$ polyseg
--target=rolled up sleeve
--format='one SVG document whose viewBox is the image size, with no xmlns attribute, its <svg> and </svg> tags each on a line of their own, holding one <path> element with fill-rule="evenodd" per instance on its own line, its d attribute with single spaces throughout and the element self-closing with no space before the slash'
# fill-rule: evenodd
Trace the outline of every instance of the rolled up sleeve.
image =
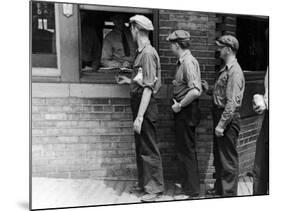
<svg viewBox="0 0 281 211">
<path fill-rule="evenodd" d="M 232 72 L 229 76 L 226 89 L 226 104 L 220 120 L 218 124 L 221 128 L 225 129 L 228 124 L 229 124 L 233 117 L 233 115 L 237 107 L 240 107 L 242 103 L 243 91 L 242 93 L 243 87 L 243 80 L 240 75 L 236 72 Z"/>
<path fill-rule="evenodd" d="M 143 78 L 143 86 L 149 88 L 153 91 L 154 89 L 155 84 L 156 80 L 156 69 L 157 67 L 155 58 L 153 54 L 147 53 L 145 55 L 144 53 L 142 60 Z"/>
<path fill-rule="evenodd" d="M 185 61 L 183 68 L 184 68 L 184 72 L 183 77 L 184 75 L 184 80 L 187 82 L 188 88 L 193 89 L 195 88 L 196 89 L 201 93 L 202 88 L 201 83 L 200 69 L 199 71 L 199 73 L 197 69 L 200 67 L 197 67 L 197 65 L 191 61 L 187 61 L 186 63 Z"/>
</svg>

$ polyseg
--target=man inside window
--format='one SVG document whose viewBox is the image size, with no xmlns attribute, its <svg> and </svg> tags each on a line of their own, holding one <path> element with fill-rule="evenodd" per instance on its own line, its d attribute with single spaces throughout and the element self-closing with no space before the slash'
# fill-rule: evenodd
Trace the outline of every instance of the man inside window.
<svg viewBox="0 0 281 211">
<path fill-rule="evenodd" d="M 132 36 L 129 29 L 125 25 L 125 16 L 123 15 L 115 15 L 111 17 L 114 24 L 114 26 L 113 30 L 106 35 L 103 41 L 101 64 L 104 67 L 113 67 L 118 68 L 122 67 L 131 68 L 133 62 L 136 49 L 136 45 L 133 41 Z"/>
</svg>

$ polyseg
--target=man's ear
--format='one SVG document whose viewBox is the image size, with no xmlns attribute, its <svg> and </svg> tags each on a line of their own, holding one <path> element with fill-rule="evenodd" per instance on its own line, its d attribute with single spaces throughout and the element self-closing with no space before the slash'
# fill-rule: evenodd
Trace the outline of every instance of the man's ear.
<svg viewBox="0 0 281 211">
<path fill-rule="evenodd" d="M 228 54 L 233 54 L 234 53 L 232 49 L 229 47 L 228 48 Z"/>
</svg>

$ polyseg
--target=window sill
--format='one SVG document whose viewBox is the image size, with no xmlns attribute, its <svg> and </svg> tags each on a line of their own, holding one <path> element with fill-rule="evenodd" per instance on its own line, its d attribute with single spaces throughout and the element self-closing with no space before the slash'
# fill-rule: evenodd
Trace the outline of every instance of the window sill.
<svg viewBox="0 0 281 211">
<path fill-rule="evenodd" d="M 254 71 L 244 70 L 243 72 L 245 76 L 246 81 L 255 81 L 264 80 L 265 75 L 266 71 L 267 70 L 261 71 Z"/>
<path fill-rule="evenodd" d="M 61 74 L 59 69 L 55 68 L 34 67 L 32 67 L 32 76 L 47 77 L 59 77 Z"/>
<path fill-rule="evenodd" d="M 55 68 L 32 67 L 32 82 L 59 82 L 61 77 L 61 73 L 59 69 Z"/>
<path fill-rule="evenodd" d="M 111 72 L 81 72 L 80 78 L 80 82 L 85 83 L 105 84 L 116 84 L 115 76 L 116 76 L 119 74 L 125 75 L 128 77 L 132 76 L 131 75 L 131 73 L 119 73 L 119 72 L 115 70 Z"/>
</svg>

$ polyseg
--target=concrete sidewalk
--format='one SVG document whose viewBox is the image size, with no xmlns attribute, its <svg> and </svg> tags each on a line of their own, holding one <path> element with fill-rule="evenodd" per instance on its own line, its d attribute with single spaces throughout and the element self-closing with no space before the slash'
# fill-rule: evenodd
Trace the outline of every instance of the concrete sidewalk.
<svg viewBox="0 0 281 211">
<path fill-rule="evenodd" d="M 129 190 L 132 185 L 134 185 L 135 181 L 120 181 L 104 180 L 82 179 L 64 179 L 46 178 L 34 177 L 32 180 L 32 209 L 57 208 L 67 207 L 84 206 L 105 205 L 112 204 L 141 203 L 140 199 L 141 195 L 130 194 Z M 252 195 L 252 181 L 250 177 L 241 177 L 239 181 L 238 190 L 238 196 L 247 195 Z M 161 201 L 170 201 L 175 200 L 175 195 L 176 189 L 178 189 L 176 184 L 171 182 L 166 182 L 166 190 L 161 199 Z M 202 192 L 199 198 L 207 198 Z"/>
</svg>

